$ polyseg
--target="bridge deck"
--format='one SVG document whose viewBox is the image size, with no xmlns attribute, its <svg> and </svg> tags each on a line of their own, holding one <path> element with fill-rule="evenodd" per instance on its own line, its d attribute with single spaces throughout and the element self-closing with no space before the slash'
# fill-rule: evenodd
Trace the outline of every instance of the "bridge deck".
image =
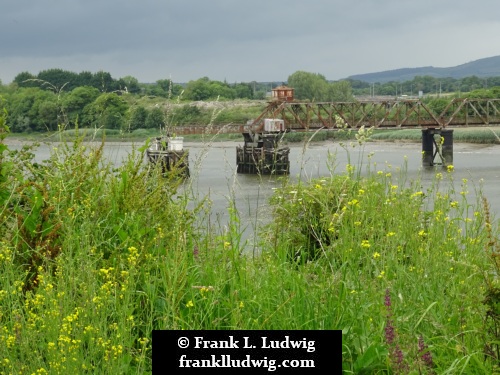
<svg viewBox="0 0 500 375">
<path fill-rule="evenodd" d="M 437 114 L 419 99 L 343 102 L 326 102 L 316 103 L 295 101 L 291 102 L 274 101 L 270 102 L 258 117 L 248 124 L 203 125 L 195 125 L 174 127 L 177 134 L 258 133 L 263 131 L 265 118 L 275 118 L 284 119 L 286 130 L 303 131 L 312 131 L 320 129 L 338 130 L 351 128 L 370 127 L 386 129 L 420 128 L 418 129 L 434 128 L 471 127 L 500 125 L 500 99 L 476 99 L 461 98 L 452 100 Z"/>
</svg>

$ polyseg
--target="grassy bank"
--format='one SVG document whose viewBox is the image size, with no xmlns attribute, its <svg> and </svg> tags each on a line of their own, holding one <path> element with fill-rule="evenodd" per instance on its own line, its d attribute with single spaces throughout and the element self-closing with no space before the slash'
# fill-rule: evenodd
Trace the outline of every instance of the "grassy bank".
<svg viewBox="0 0 500 375">
<path fill-rule="evenodd" d="M 452 166 L 435 175 L 430 184 L 408 180 L 404 170 L 370 165 L 368 158 L 363 165 L 350 165 L 338 172 L 332 159 L 330 176 L 293 183 L 283 178 L 270 201 L 272 224 L 259 228 L 259 254 L 247 254 L 242 236 L 244 224 L 235 208 L 233 187 L 227 186 L 229 225 L 218 227 L 210 223 L 210 199 L 191 197 L 189 187 L 179 194 L 179 185 L 192 183 L 178 179 L 174 173 L 167 178 L 144 162 L 143 149 L 136 149 L 119 168 L 107 163 L 102 156 L 102 145 L 94 147 L 79 141 L 56 146 L 50 159 L 40 164 L 34 163 L 32 149 L 12 152 L 0 142 L 0 275 L 0 373 L 33 374 L 142 374 L 151 372 L 151 334 L 153 329 L 176 330 L 189 329 L 342 330 L 344 374 L 374 373 L 473 374 L 494 373 L 499 360 L 499 297 L 498 228 L 485 199 L 470 201 L 468 180 L 455 181 Z"/>
<path fill-rule="evenodd" d="M 8 137 L 26 141 L 49 141 L 72 140 L 78 138 L 82 138 L 86 140 L 100 140 L 104 137 L 106 141 L 113 142 L 140 142 L 159 136 L 158 130 L 148 129 L 140 129 L 130 132 L 125 132 L 114 129 L 80 129 L 77 131 L 73 130 L 69 130 L 59 133 L 21 134 L 13 134 Z M 455 142 L 493 144 L 500 143 L 500 127 L 474 127 L 470 128 L 454 128 L 453 138 Z M 325 141 L 329 140 L 338 141 L 355 139 L 356 129 L 352 130 L 334 131 L 323 130 L 315 133 L 299 132 L 286 133 L 283 139 L 285 142 L 294 143 L 303 142 L 311 139 L 313 133 L 312 141 Z M 410 129 L 392 130 L 388 129 L 386 130 L 375 130 L 369 140 L 374 141 L 381 140 L 386 141 L 400 141 L 421 142 L 421 129 Z M 230 134 L 218 134 L 211 141 L 222 141 L 233 140 L 243 142 L 243 136 L 238 133 Z M 202 142 L 207 137 L 203 135 L 184 135 L 185 141 Z"/>
</svg>

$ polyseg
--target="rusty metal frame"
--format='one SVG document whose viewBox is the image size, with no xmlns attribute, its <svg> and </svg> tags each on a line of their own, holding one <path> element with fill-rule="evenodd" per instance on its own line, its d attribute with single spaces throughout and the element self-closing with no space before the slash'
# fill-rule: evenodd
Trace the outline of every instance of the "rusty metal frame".
<svg viewBox="0 0 500 375">
<path fill-rule="evenodd" d="M 287 130 L 306 131 L 321 129 L 361 128 L 361 126 L 387 129 L 416 128 L 438 128 L 472 126 L 487 126 L 500 124 L 500 99 L 479 99 L 457 98 L 451 101 L 439 115 L 430 110 L 420 99 L 338 102 L 325 102 L 271 101 L 254 121 L 246 125 L 239 124 L 211 125 L 209 134 L 224 133 L 260 133 L 264 130 L 264 118 L 283 118 Z M 206 126 L 175 127 L 176 134 L 198 134 L 208 131 Z"/>
<path fill-rule="evenodd" d="M 447 119 L 443 127 L 452 126 L 481 126 L 498 125 L 500 122 L 500 99 L 479 99 L 457 98 L 451 101 L 439 116 Z"/>
<path fill-rule="evenodd" d="M 358 128 L 362 126 L 373 126 L 374 128 L 443 127 L 443 122 L 425 104 L 418 100 L 394 100 L 390 101 L 368 101 L 319 103 L 301 102 L 271 102 L 252 124 L 254 132 L 262 131 L 262 118 L 280 118 L 284 120 L 287 128 L 297 130 L 314 130 L 322 128 L 330 129 L 349 128 Z M 342 119 L 342 124 L 338 123 L 337 118 Z"/>
</svg>

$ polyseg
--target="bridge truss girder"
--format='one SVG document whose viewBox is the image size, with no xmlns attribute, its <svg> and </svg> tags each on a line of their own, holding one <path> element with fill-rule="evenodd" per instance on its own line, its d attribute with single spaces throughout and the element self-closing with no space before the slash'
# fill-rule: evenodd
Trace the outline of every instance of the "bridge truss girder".
<svg viewBox="0 0 500 375">
<path fill-rule="evenodd" d="M 284 119 L 286 130 L 305 131 L 323 129 L 336 130 L 350 128 L 371 127 L 385 129 L 419 128 L 423 129 L 472 126 L 488 126 L 500 124 L 500 99 L 479 99 L 457 98 L 451 100 L 440 113 L 436 113 L 420 100 L 416 99 L 371 101 L 335 102 L 291 102 L 273 101 L 268 104 L 258 117 L 249 124 L 197 125 L 173 127 L 171 130 L 177 134 L 204 134 L 211 135 L 219 133 L 262 133 L 264 129 L 264 118 Z"/>
<path fill-rule="evenodd" d="M 283 119 L 288 130 L 304 131 L 320 129 L 334 129 L 367 127 L 382 128 L 442 128 L 456 126 L 486 126 L 500 123 L 500 99 L 469 99 L 463 98 L 452 100 L 441 113 L 437 114 L 419 99 L 370 101 L 340 102 L 321 102 L 317 103 L 303 102 L 270 102 L 261 115 L 251 123 L 251 132 L 261 132 L 263 128 L 263 118 L 279 118 Z"/>
<path fill-rule="evenodd" d="M 483 126 L 496 125 L 500 124 L 500 99 L 481 99 L 455 98 L 447 105 L 440 115 L 440 118 L 443 119 L 443 127 L 452 126 Z"/>
</svg>

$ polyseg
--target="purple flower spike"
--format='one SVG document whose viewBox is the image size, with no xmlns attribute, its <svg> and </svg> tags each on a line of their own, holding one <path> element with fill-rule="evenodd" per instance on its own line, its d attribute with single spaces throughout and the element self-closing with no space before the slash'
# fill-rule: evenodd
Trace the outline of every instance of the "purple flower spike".
<svg viewBox="0 0 500 375">
<path fill-rule="evenodd" d="M 387 288 L 385 293 L 385 297 L 384 304 L 390 311 L 391 305 L 391 301 L 390 292 L 388 288 Z"/>
<path fill-rule="evenodd" d="M 386 323 L 385 330 L 385 338 L 388 345 L 390 346 L 394 343 L 395 337 L 395 331 L 394 327 L 392 323 L 392 320 L 388 319 Z"/>
<path fill-rule="evenodd" d="M 422 335 L 420 335 L 418 341 L 418 350 L 424 363 L 427 367 L 432 368 L 434 367 L 434 365 L 431 352 L 428 350 L 428 346 L 425 343 Z"/>
</svg>

